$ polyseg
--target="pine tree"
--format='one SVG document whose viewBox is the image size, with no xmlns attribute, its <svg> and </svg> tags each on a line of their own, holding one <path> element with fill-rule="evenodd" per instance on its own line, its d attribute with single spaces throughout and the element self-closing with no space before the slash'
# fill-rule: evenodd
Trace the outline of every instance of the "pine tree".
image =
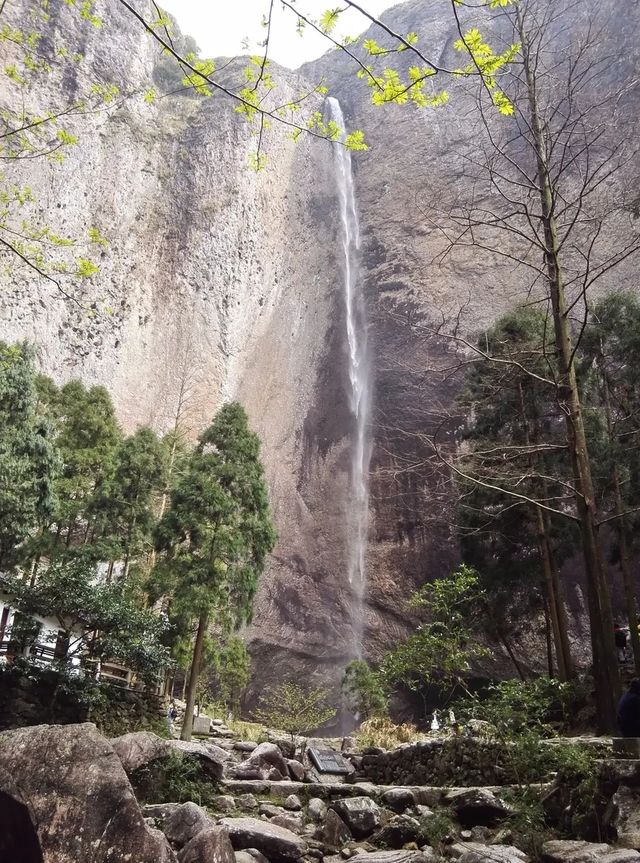
<svg viewBox="0 0 640 863">
<path fill-rule="evenodd" d="M 38 402 L 32 351 L 27 345 L 11 346 L 0 342 L 0 569 L 5 570 L 16 564 L 21 557 L 21 546 L 36 530 L 39 525 L 50 518 L 55 507 L 54 484 L 59 465 L 53 444 L 51 426 L 37 411 Z"/>
<path fill-rule="evenodd" d="M 114 457 L 115 469 L 107 490 L 102 517 L 106 518 L 110 532 L 116 535 L 119 554 L 123 561 L 122 578 L 127 577 L 132 560 L 144 552 L 151 549 L 154 520 L 153 510 L 156 499 L 161 495 L 164 485 L 164 455 L 162 445 L 156 434 L 148 428 L 142 428 L 122 442 Z"/>
<path fill-rule="evenodd" d="M 259 437 L 249 430 L 245 411 L 238 403 L 223 406 L 210 427 L 203 432 L 171 496 L 170 504 L 157 529 L 157 546 L 166 556 L 158 565 L 160 579 L 178 614 L 182 612 L 198 620 L 187 692 L 187 705 L 182 734 L 183 739 L 190 740 L 196 690 L 207 630 L 214 615 L 218 626 L 230 631 L 249 619 L 258 578 L 276 538 L 270 515 L 267 492 L 259 452 Z"/>
</svg>

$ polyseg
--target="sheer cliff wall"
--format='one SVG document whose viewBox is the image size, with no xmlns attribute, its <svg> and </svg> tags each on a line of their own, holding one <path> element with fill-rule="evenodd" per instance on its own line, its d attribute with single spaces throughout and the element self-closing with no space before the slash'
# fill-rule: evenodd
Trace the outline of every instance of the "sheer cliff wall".
<svg viewBox="0 0 640 863">
<path fill-rule="evenodd" d="M 346 581 L 344 519 L 352 422 L 348 407 L 338 209 L 330 144 L 303 135 L 297 144 L 275 123 L 265 136 L 266 169 L 257 173 L 247 166 L 257 141 L 232 104 L 219 94 L 205 100 L 171 86 L 173 72 L 156 44 L 115 4 L 102 0 L 95 5 L 106 26 L 97 32 L 59 0 L 52 0 L 47 42 L 80 46 L 85 59 L 77 72 L 115 81 L 122 90 L 115 108 L 68 121 L 79 140 L 61 165 L 40 159 L 8 167 L 16 181 L 28 181 L 36 196 L 33 213 L 60 235 L 83 236 L 95 226 L 109 242 L 101 252 L 100 272 L 82 284 L 81 305 L 64 298 L 51 284 L 14 264 L 2 274 L 0 338 L 34 340 L 43 369 L 60 382 L 76 376 L 108 387 L 127 430 L 146 423 L 161 431 L 172 427 L 177 418 L 196 435 L 226 398 L 241 400 L 261 438 L 279 541 L 260 586 L 250 636 L 258 681 L 301 675 L 338 680 L 351 651 L 350 594 Z M 463 331 L 473 336 L 515 302 L 521 286 L 499 260 L 464 249 L 443 258 L 438 214 L 470 185 L 466 157 L 475 140 L 470 95 L 452 89 L 452 104 L 440 110 L 370 106 L 370 92 L 345 56 L 334 52 L 295 73 L 277 69 L 280 101 L 324 77 L 343 106 L 350 128 L 362 128 L 371 149 L 354 157 L 356 192 L 363 231 L 362 268 L 368 303 L 375 378 L 369 579 L 366 613 L 366 648 L 375 653 L 407 632 L 405 601 L 414 586 L 449 569 L 456 561 L 445 477 L 435 469 L 406 470 L 428 453 L 419 435 L 439 425 L 452 404 L 455 386 L 428 370 L 454 364 L 457 350 L 447 339 L 426 338 L 410 321 L 434 322 L 463 308 Z M 428 34 L 427 54 L 452 62 L 455 34 L 448 0 L 410 0 L 384 16 L 394 30 Z M 638 10 L 611 0 L 597 7 L 611 24 L 602 47 L 603 57 L 614 42 L 619 56 L 601 86 L 633 79 Z M 43 111 L 60 90 L 55 74 L 35 96 Z M 147 105 L 143 92 L 154 83 L 165 96 Z M 16 22 L 30 4 L 22 0 L 8 5 Z M 635 130 L 638 100 L 630 98 L 629 135 Z M 82 83 L 67 75 L 62 82 L 68 98 Z M 223 74 L 231 78 L 243 68 L 233 61 Z M 628 268 L 617 283 L 636 284 Z M 16 98 L 8 84 L 2 99 Z"/>
</svg>

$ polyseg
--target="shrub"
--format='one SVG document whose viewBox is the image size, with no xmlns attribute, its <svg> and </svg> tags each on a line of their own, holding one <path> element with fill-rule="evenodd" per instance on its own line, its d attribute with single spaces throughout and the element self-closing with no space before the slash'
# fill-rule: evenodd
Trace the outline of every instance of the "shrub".
<svg viewBox="0 0 640 863">
<path fill-rule="evenodd" d="M 292 683 L 282 683 L 261 699 L 256 715 L 257 720 L 270 728 L 281 730 L 289 734 L 293 742 L 295 736 L 317 729 L 335 716 L 336 710 L 327 704 L 327 691 L 315 688 L 307 689 Z"/>
<path fill-rule="evenodd" d="M 376 716 L 364 721 L 354 736 L 361 747 L 379 747 L 385 749 L 393 749 L 401 744 L 416 741 L 424 737 L 414 725 L 408 724 L 396 725 L 388 717 Z"/>
<path fill-rule="evenodd" d="M 182 803 L 191 801 L 203 806 L 212 806 L 214 798 L 220 793 L 218 784 L 208 776 L 196 759 L 186 758 L 176 752 L 172 752 L 169 757 L 158 762 L 153 762 L 138 769 L 131 774 L 130 780 L 138 798 L 142 803 L 149 804 L 171 802 Z"/>
</svg>

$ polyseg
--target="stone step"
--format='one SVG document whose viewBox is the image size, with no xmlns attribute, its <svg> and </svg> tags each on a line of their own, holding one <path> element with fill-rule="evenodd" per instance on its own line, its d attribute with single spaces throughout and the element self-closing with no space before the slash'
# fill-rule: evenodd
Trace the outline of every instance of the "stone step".
<svg viewBox="0 0 640 863">
<path fill-rule="evenodd" d="M 446 796 L 452 792 L 482 790 L 491 792 L 498 795 L 502 792 L 518 788 L 518 786 L 480 786 L 456 787 L 379 785 L 367 782 L 351 783 L 330 782 L 316 783 L 307 783 L 291 781 L 245 780 L 225 779 L 221 783 L 225 793 L 233 795 L 252 794 L 257 797 L 266 796 L 284 798 L 291 794 L 302 795 L 303 800 L 313 797 L 331 801 L 343 798 L 365 796 L 381 803 L 384 794 L 393 789 L 407 790 L 413 793 L 416 803 L 431 807 L 446 805 Z M 528 786 L 544 792 L 551 788 L 551 783 L 541 783 Z"/>
</svg>

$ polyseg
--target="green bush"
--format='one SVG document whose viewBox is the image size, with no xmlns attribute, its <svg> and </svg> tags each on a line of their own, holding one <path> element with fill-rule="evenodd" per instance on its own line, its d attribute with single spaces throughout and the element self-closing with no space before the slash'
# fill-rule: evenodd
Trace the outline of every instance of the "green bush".
<svg viewBox="0 0 640 863">
<path fill-rule="evenodd" d="M 182 803 L 191 801 L 203 806 L 212 806 L 214 798 L 220 793 L 218 784 L 207 774 L 196 759 L 183 757 L 180 753 L 172 752 L 168 758 L 141 767 L 130 775 L 130 780 L 138 798 L 143 804 L 151 804 L 171 802 Z"/>
</svg>

